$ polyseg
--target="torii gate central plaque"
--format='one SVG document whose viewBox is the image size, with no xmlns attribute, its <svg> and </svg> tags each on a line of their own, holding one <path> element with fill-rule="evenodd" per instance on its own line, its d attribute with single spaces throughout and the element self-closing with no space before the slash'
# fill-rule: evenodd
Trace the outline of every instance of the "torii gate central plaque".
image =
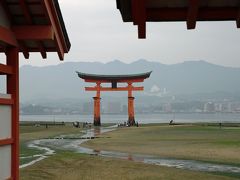
<svg viewBox="0 0 240 180">
<path fill-rule="evenodd" d="M 145 79 L 150 77 L 151 73 L 151 72 L 144 73 L 140 74 L 122 75 L 107 75 L 89 74 L 78 72 L 77 71 L 78 76 L 83 79 L 87 82 L 92 83 L 96 83 L 96 86 L 92 87 L 85 87 L 86 92 L 87 91 L 96 91 L 96 95 L 97 96 L 93 97 L 94 101 L 94 124 L 95 126 L 99 126 L 101 125 L 100 114 L 100 99 L 101 101 L 100 92 L 103 91 L 128 91 L 128 116 L 129 116 L 128 120 L 128 124 L 131 126 L 135 124 L 134 109 L 134 98 L 132 92 L 135 91 L 144 91 L 144 86 L 138 87 L 133 86 L 133 83 L 139 83 L 144 81 Z M 101 84 L 104 83 L 111 83 L 111 87 L 103 87 Z M 128 85 L 124 87 L 118 87 L 118 83 L 125 83 Z"/>
</svg>

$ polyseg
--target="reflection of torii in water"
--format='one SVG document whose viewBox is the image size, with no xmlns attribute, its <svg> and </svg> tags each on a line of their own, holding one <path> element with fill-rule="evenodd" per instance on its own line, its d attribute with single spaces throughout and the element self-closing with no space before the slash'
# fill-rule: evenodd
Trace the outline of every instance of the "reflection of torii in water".
<svg viewBox="0 0 240 180">
<path fill-rule="evenodd" d="M 100 96 L 100 92 L 103 91 L 128 91 L 128 113 L 129 117 L 128 119 L 128 123 L 130 126 L 135 125 L 134 108 L 134 98 L 132 94 L 132 91 L 143 91 L 144 87 L 143 86 L 139 87 L 134 87 L 132 83 L 136 83 L 143 82 L 145 79 L 150 77 L 151 72 L 144 73 L 140 74 L 122 75 L 104 75 L 92 74 L 88 74 L 77 72 L 79 77 L 85 80 L 85 82 L 96 83 L 96 87 L 85 87 L 86 92 L 87 91 L 96 91 L 96 95 L 97 96 L 93 97 L 94 101 L 94 124 L 95 126 L 99 126 L 101 125 L 100 116 L 100 100 L 101 100 Z M 104 87 L 100 85 L 103 83 L 111 83 L 113 87 Z M 117 84 L 120 83 L 127 83 L 127 87 L 118 87 Z"/>
</svg>

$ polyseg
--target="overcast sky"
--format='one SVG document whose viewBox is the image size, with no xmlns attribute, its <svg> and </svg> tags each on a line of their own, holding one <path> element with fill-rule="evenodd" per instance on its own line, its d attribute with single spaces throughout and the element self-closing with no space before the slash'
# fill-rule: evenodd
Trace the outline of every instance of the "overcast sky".
<svg viewBox="0 0 240 180">
<path fill-rule="evenodd" d="M 187 31 L 185 22 L 181 23 L 147 23 L 147 40 L 139 40 L 137 37 L 137 28 L 130 23 L 123 23 L 119 12 L 116 7 L 116 0 L 59 0 L 65 23 L 72 46 L 70 52 L 65 57 L 65 62 L 74 61 L 91 61 L 108 62 L 115 59 L 118 59 L 124 62 L 129 63 L 141 58 L 151 61 L 157 61 L 166 64 L 172 64 L 192 60 L 205 60 L 212 63 L 227 66 L 240 67 L 240 29 L 236 29 L 236 22 L 198 22 L 195 30 Z M 61 63 L 60 62 L 56 53 L 48 53 L 48 60 L 41 60 L 40 54 L 35 54 L 31 53 L 30 60 L 26 60 L 21 56 L 21 65 L 26 64 L 41 66 Z"/>
</svg>

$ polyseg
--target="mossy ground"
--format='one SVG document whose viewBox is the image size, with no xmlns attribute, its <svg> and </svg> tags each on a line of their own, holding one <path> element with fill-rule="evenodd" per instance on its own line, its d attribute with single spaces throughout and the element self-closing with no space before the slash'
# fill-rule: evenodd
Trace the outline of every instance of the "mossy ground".
<svg viewBox="0 0 240 180">
<path fill-rule="evenodd" d="M 178 126 L 159 125 L 151 126 L 125 128 L 120 129 L 103 135 L 111 138 L 99 138 L 86 142 L 84 146 L 100 150 L 107 150 L 134 153 L 147 154 L 170 158 L 187 159 L 224 163 L 235 164 L 240 165 L 240 127 L 226 127 L 220 128 L 216 126 L 187 125 Z"/>
<path fill-rule="evenodd" d="M 106 180 L 170 180 L 200 180 L 204 179 L 213 180 L 227 180 L 234 179 L 233 177 L 229 177 L 205 173 L 190 171 L 183 170 L 152 165 L 147 165 L 142 163 L 138 163 L 130 161 L 108 158 L 65 152 L 59 152 L 59 153 L 30 167 L 21 170 L 21 180 L 40 180 L 44 179 L 55 180 Z"/>
<path fill-rule="evenodd" d="M 193 159 L 211 162 L 216 162 L 226 164 L 234 164 L 239 166 L 240 158 L 239 154 L 240 150 L 240 128 L 221 128 L 213 126 L 189 125 L 179 126 L 157 125 L 146 125 L 142 127 L 120 128 L 121 129 L 101 135 L 111 138 L 98 138 L 88 142 L 84 145 L 95 149 L 148 154 L 158 155 L 163 157 L 167 157 L 187 159 Z M 145 164 L 124 160 L 94 156 L 79 154 L 72 152 L 57 151 L 56 154 L 29 167 L 21 169 L 21 179 L 31 180 L 44 179 L 67 179 L 71 180 L 92 179 L 100 180 L 136 179 L 144 179 L 183 180 L 192 179 L 196 180 L 207 179 L 214 180 L 239 179 L 239 176 L 223 173 L 214 174 L 177 169 Z M 55 136 L 55 135 L 66 134 L 79 133 L 80 129 L 70 127 L 54 127 L 47 129 L 36 129 L 36 127 L 25 127 L 21 129 L 21 152 L 28 154 L 39 153 L 29 149 L 24 145 L 30 140 Z"/>
</svg>

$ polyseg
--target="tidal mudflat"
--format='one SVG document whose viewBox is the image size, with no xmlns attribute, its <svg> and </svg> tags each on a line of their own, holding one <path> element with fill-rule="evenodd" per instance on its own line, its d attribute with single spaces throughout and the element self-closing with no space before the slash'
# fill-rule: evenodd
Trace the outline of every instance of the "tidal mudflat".
<svg viewBox="0 0 240 180">
<path fill-rule="evenodd" d="M 150 125 L 137 128 L 122 128 L 103 134 L 97 130 L 89 130 L 85 136 L 92 140 L 87 142 L 87 138 L 72 138 L 75 136 L 54 136 L 58 138 L 52 138 L 40 140 L 41 147 L 42 146 L 50 147 L 58 152 L 55 155 L 22 170 L 23 178 L 26 172 L 32 172 L 32 169 L 47 161 L 48 162 L 58 156 L 61 160 L 60 154 L 64 154 L 68 151 L 67 155 L 72 154 L 70 159 L 76 156 L 86 160 L 88 156 L 91 161 L 95 157 L 95 160 L 103 160 L 107 159 L 111 162 L 112 160 L 114 167 L 114 162 L 125 163 L 130 167 L 132 163 L 136 165 L 137 170 L 140 162 L 147 168 L 151 166 L 157 165 L 166 170 L 163 174 L 160 170 L 158 175 L 153 172 L 149 177 L 160 179 L 169 175 L 169 177 L 173 177 L 173 179 L 179 179 L 177 174 L 174 178 L 170 172 L 176 171 L 180 172 L 182 179 L 190 179 L 189 175 L 197 173 L 199 177 L 203 177 L 212 179 L 217 178 L 230 179 L 239 177 L 239 173 L 240 169 L 237 161 L 231 161 L 231 157 L 227 162 L 223 159 L 217 159 L 213 157 L 211 158 L 204 153 L 194 159 L 190 153 L 189 156 L 183 156 L 180 152 L 174 156 L 170 156 L 172 152 L 167 155 L 162 154 L 161 151 L 156 151 L 158 148 L 163 147 L 161 143 L 167 144 L 171 150 L 176 143 L 175 152 L 178 152 L 181 143 L 186 150 L 191 147 L 193 151 L 194 149 L 191 144 L 198 144 L 198 148 L 202 146 L 205 147 L 203 141 L 209 139 L 205 143 L 209 144 L 213 143 L 213 145 L 209 146 L 209 150 L 214 149 L 213 147 L 228 141 L 229 147 L 225 150 L 232 151 L 236 150 L 240 147 L 231 140 L 238 136 L 240 132 L 238 128 L 225 128 L 202 126 L 176 126 Z M 106 157 L 100 157 L 88 155 L 81 156 L 76 154 L 80 152 L 102 156 Z M 139 176 L 136 174 L 127 178 L 133 179 Z M 111 173 L 104 179 L 111 179 Z M 103 169 L 103 172 L 98 172 L 98 174 L 103 174 L 107 173 Z M 56 172 L 62 173 L 56 167 Z M 128 177 L 124 174 L 118 177 Z M 94 174 L 91 179 L 97 179 Z M 83 145 L 88 148 L 81 147 L 83 142 L 85 142 Z M 45 169 L 48 175 L 50 170 Z M 121 159 L 127 159 L 131 161 L 124 161 Z M 94 167 L 91 167 L 93 172 L 95 172 Z M 225 167 L 226 171 L 220 169 Z M 113 149 L 115 144 L 117 149 Z M 161 158 L 156 160 L 156 156 Z M 53 177 L 56 177 L 53 172 L 49 173 L 53 173 Z M 233 147 L 229 144 L 235 144 Z M 170 135 L 166 135 L 168 131 Z M 139 171 L 143 176 L 143 172 Z M 76 162 L 80 160 L 77 158 Z"/>
</svg>

